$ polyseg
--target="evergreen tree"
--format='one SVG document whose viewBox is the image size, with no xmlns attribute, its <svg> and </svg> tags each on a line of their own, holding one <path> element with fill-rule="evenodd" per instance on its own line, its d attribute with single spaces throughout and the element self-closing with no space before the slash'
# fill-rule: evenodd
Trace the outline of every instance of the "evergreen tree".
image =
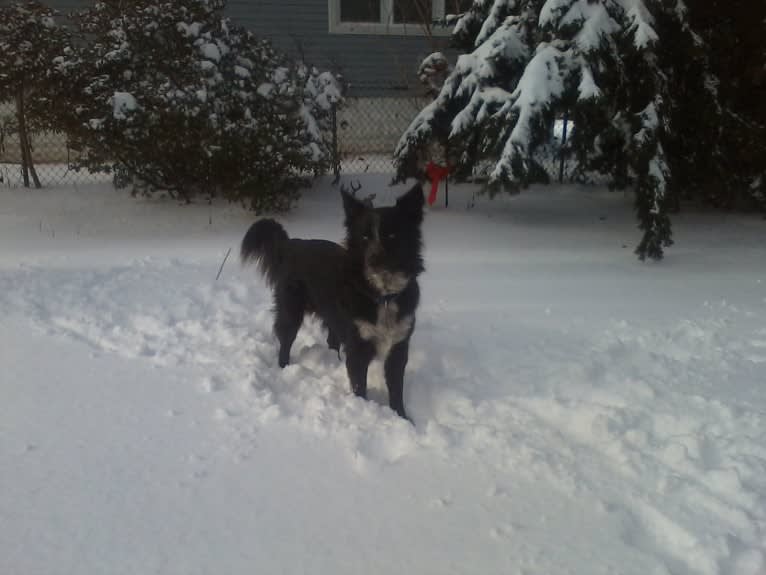
<svg viewBox="0 0 766 575">
<path fill-rule="evenodd" d="M 535 158 L 535 153 L 550 141 L 555 119 L 567 112 L 575 127 L 570 144 L 580 172 L 595 171 L 610 175 L 613 188 L 635 188 L 636 209 L 643 236 L 636 250 L 639 258 L 661 259 L 664 248 L 672 244 L 671 227 L 668 213 L 672 205 L 673 162 L 668 161 L 667 150 L 675 144 L 671 121 L 677 108 L 684 103 L 674 96 L 673 78 L 664 66 L 662 27 L 674 28 L 673 41 L 687 45 L 690 54 L 703 43 L 690 27 L 683 1 L 641 0 L 475 0 L 469 10 L 460 17 L 453 32 L 453 44 L 463 51 L 435 99 L 418 114 L 401 138 L 394 155 L 399 179 L 414 174 L 432 142 L 448 143 L 458 178 L 486 167 L 490 194 L 502 189 L 514 189 L 545 179 L 545 171 Z M 700 105 L 716 110 L 716 92 L 705 59 L 695 55 L 694 66 L 699 91 L 695 96 Z"/>
<path fill-rule="evenodd" d="M 707 161 L 700 164 L 704 180 L 697 183 L 702 199 L 725 208 L 747 208 L 755 199 L 762 209 L 766 208 L 766 3 L 761 0 L 710 0 L 689 4 L 689 20 L 709 50 L 709 66 L 715 77 L 720 110 L 716 118 L 720 118 L 719 124 L 710 128 L 710 113 L 698 113 L 691 124 L 702 123 L 703 130 L 698 129 L 688 138 L 707 150 Z"/>
</svg>

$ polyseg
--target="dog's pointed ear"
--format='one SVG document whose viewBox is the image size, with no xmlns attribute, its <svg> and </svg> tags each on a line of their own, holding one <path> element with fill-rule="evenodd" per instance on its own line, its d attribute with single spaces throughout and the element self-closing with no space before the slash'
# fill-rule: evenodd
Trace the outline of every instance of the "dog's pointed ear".
<svg viewBox="0 0 766 575">
<path fill-rule="evenodd" d="M 419 222 L 422 221 L 423 216 L 424 198 L 422 187 L 420 182 L 418 182 L 406 193 L 397 199 L 396 206 L 399 211 L 407 216 L 415 219 Z"/>
<path fill-rule="evenodd" d="M 357 214 L 365 209 L 365 205 L 361 202 L 342 186 L 340 192 L 342 197 L 344 210 L 346 217 L 350 218 L 352 215 Z"/>
</svg>

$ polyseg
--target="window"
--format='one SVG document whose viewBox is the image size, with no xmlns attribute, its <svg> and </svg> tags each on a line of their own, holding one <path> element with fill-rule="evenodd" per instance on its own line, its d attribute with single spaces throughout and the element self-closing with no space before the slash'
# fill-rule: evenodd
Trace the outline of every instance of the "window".
<svg viewBox="0 0 766 575">
<path fill-rule="evenodd" d="M 433 18 L 433 2 L 430 0 L 394 0 L 393 23 L 407 23 L 420 24 L 426 22 L 432 22 Z"/>
<path fill-rule="evenodd" d="M 433 35 L 448 35 L 452 29 L 443 25 L 444 15 L 459 13 L 465 10 L 471 4 L 471 0 L 329 0 L 329 29 L 331 33 L 362 34 L 424 35 L 428 27 Z"/>
<path fill-rule="evenodd" d="M 381 15 L 381 0 L 340 0 L 340 22 L 379 22 Z"/>
</svg>

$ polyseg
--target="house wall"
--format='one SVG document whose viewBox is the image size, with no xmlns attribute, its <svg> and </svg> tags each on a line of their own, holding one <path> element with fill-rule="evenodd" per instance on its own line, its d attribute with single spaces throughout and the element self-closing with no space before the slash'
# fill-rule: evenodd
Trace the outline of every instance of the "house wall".
<svg viewBox="0 0 766 575">
<path fill-rule="evenodd" d="M 350 85 L 350 96 L 384 96 L 411 95 L 420 91 L 420 84 L 416 76 L 417 68 L 424 57 L 437 50 L 445 49 L 447 41 L 443 36 L 431 39 L 421 35 L 370 35 L 329 33 L 329 0 L 228 0 L 227 14 L 235 24 L 247 27 L 260 37 L 268 38 L 280 49 L 293 55 L 302 54 L 308 63 L 340 72 Z M 89 0 L 44 0 L 46 4 L 64 13 L 89 5 Z"/>
<path fill-rule="evenodd" d="M 423 36 L 414 35 L 406 36 L 381 35 L 329 34 L 328 0 L 229 0 L 228 13 L 234 21 L 247 27 L 260 36 L 269 38 L 281 49 L 293 54 L 302 53 L 308 62 L 321 67 L 336 70 L 342 73 L 351 86 L 351 93 L 355 95 L 394 95 L 398 92 L 417 92 L 420 86 L 416 73 L 419 63 L 429 54 L 445 46 L 447 39 L 439 38 L 434 42 Z"/>
</svg>

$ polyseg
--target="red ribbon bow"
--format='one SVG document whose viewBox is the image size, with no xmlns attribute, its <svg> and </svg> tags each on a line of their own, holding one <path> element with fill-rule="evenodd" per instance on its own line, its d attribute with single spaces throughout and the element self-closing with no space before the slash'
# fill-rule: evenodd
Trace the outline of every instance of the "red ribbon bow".
<svg viewBox="0 0 766 575">
<path fill-rule="evenodd" d="M 441 166 L 429 161 L 426 167 L 426 172 L 431 181 L 431 190 L 427 201 L 429 205 L 433 205 L 435 203 L 438 191 L 439 184 L 442 179 L 446 178 L 449 173 L 449 166 Z"/>
</svg>

